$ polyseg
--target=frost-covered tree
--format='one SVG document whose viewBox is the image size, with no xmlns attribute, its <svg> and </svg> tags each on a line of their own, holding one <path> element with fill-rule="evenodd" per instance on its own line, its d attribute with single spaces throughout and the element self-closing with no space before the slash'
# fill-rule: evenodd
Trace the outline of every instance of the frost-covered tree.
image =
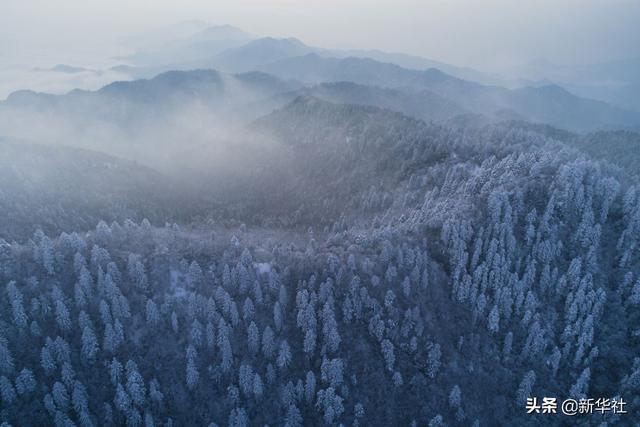
<svg viewBox="0 0 640 427">
<path fill-rule="evenodd" d="M 280 344 L 278 352 L 277 360 L 277 364 L 279 368 L 283 369 L 287 367 L 291 362 L 292 355 L 291 352 L 290 347 L 286 340 L 282 340 Z"/>
<path fill-rule="evenodd" d="M 532 397 L 532 390 L 534 385 L 536 381 L 536 375 L 534 371 L 531 370 L 526 373 L 519 386 L 516 393 L 516 400 L 519 405 L 524 405 L 527 398 Z"/>
<path fill-rule="evenodd" d="M 395 361 L 395 357 L 394 346 L 389 340 L 386 339 L 381 342 L 382 351 L 384 358 L 387 370 L 393 372 L 394 368 Z"/>
<path fill-rule="evenodd" d="M 82 353 L 83 359 L 87 362 L 93 362 L 99 350 L 98 341 L 93 330 L 90 325 L 86 325 L 82 331 Z"/>
<path fill-rule="evenodd" d="M 331 386 L 327 388 L 319 391 L 318 390 L 316 406 L 323 414 L 323 418 L 325 422 L 331 424 L 341 416 L 344 411 L 343 400 L 335 391 Z"/>
</svg>

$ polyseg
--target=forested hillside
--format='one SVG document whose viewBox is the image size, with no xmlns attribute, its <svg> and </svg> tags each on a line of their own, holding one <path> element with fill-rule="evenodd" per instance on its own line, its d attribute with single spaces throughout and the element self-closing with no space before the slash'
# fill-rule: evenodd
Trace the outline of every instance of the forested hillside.
<svg viewBox="0 0 640 427">
<path fill-rule="evenodd" d="M 0 244 L 0 391 L 2 420 L 13 425 L 208 425 L 429 425 L 567 425 L 563 414 L 526 414 L 524 402 L 533 396 L 624 398 L 629 413 L 581 418 L 585 425 L 632 425 L 640 406 L 640 185 L 634 175 L 589 156 L 539 129 L 508 123 L 461 129 L 432 124 L 374 107 L 335 104 L 302 96 L 284 108 L 260 118 L 246 130 L 246 157 L 238 144 L 236 178 L 222 188 L 199 183 L 207 198 L 225 207 L 214 216 L 206 208 L 186 219 L 171 220 L 154 207 L 135 205 L 135 221 L 97 222 L 91 229 L 72 222 L 62 234 L 38 231 L 15 242 Z M 261 163 L 248 156 L 258 135 L 273 144 Z M 134 192 L 126 200 L 150 200 Z"/>
<path fill-rule="evenodd" d="M 0 137 L 0 215 L 3 219 L 0 223 L 0 236 L 7 240 L 22 240 L 39 228 L 50 233 L 59 233 L 64 230 L 87 230 L 95 227 L 97 221 L 123 221 L 127 219 L 141 220 L 146 217 L 155 221 L 184 219 L 192 215 L 198 205 L 203 206 L 197 196 L 181 190 L 177 184 L 158 172 L 135 163 L 94 151 L 65 147 L 54 147 Z"/>
</svg>

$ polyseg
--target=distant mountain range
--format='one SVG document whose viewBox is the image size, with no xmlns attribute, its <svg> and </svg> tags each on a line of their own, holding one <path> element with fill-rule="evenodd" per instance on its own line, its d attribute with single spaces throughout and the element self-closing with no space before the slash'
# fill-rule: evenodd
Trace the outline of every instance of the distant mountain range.
<svg viewBox="0 0 640 427">
<path fill-rule="evenodd" d="M 363 58 L 328 58 L 315 54 L 309 54 L 304 56 L 288 58 L 261 66 L 261 70 L 282 78 L 299 80 L 309 84 L 331 81 L 349 81 L 361 84 L 400 89 L 408 93 L 413 93 L 417 91 L 428 90 L 462 107 L 468 111 L 497 119 L 521 119 L 535 122 L 548 123 L 556 126 L 578 131 L 590 131 L 598 129 L 614 129 L 618 128 L 639 129 L 640 113 L 615 107 L 600 101 L 596 101 L 576 96 L 556 85 L 515 89 L 508 89 L 498 86 L 484 85 L 454 77 L 434 68 L 422 71 L 405 69 L 396 65 Z"/>
<path fill-rule="evenodd" d="M 286 80 L 295 80 L 307 85 L 331 82 L 350 82 L 362 85 L 401 90 L 411 97 L 420 97 L 420 92 L 430 91 L 429 101 L 437 94 L 451 105 L 456 104 L 461 113 L 485 116 L 488 120 L 524 120 L 550 124 L 576 131 L 585 132 L 601 129 L 640 129 L 640 113 L 613 105 L 578 96 L 553 83 L 556 79 L 526 79 L 534 76 L 524 73 L 519 83 L 531 85 L 513 89 L 505 88 L 503 84 L 514 84 L 510 79 L 415 56 L 376 51 L 323 49 L 309 46 L 297 39 L 254 38 L 234 27 L 223 26 L 203 29 L 178 43 L 184 55 L 171 52 L 171 46 L 158 50 L 164 53 L 164 61 L 146 61 L 141 57 L 134 57 L 135 66 L 121 67 L 116 70 L 136 77 L 148 77 L 167 70 L 187 70 L 197 68 L 212 68 L 229 73 L 239 73 L 259 70 Z M 439 111 L 432 110 L 429 114 L 418 113 L 418 117 L 439 119 L 444 115 Z M 382 101 L 375 105 L 390 107 L 393 101 Z M 413 114 L 405 108 L 403 112 Z M 417 108 L 424 112 L 425 107 Z"/>
<path fill-rule="evenodd" d="M 582 132 L 611 129 L 640 130 L 640 113 L 619 109 L 602 102 L 578 97 L 557 86 L 532 87 L 512 90 L 497 86 L 483 85 L 454 77 L 436 69 L 412 70 L 366 58 L 328 58 L 313 53 L 279 60 L 257 67 L 263 71 L 231 74 L 208 70 L 166 72 L 151 79 L 112 83 L 95 92 L 75 90 L 61 97 L 25 91 L 15 92 L 4 102 L 0 102 L 0 132 L 16 137 L 52 142 L 65 143 L 71 133 L 76 144 L 113 153 L 138 159 L 136 153 L 147 153 L 152 140 L 156 147 L 172 146 L 171 139 L 180 138 L 188 144 L 201 144 L 203 136 L 200 123 L 206 123 L 209 129 L 224 129 L 227 133 L 233 123 L 239 126 L 284 105 L 301 95 L 309 95 L 332 102 L 373 106 L 400 112 L 414 118 L 460 126 L 475 126 L 503 120 L 523 120 L 536 123 L 544 123 L 568 130 Z M 24 122 L 27 116 L 32 123 L 55 122 L 55 126 L 15 126 Z M 288 45 L 291 51 L 302 47 L 296 42 L 280 41 L 274 46 Z M 242 57 L 228 54 L 228 64 L 240 64 Z M 215 136 L 205 132 L 204 138 L 221 138 L 220 130 Z"/>
<path fill-rule="evenodd" d="M 280 39 L 271 37 L 256 38 L 238 28 L 227 25 L 213 26 L 205 26 L 202 22 L 197 21 L 169 27 L 162 33 L 152 33 L 128 43 L 138 47 L 136 53 L 124 59 L 129 62 L 130 66 L 118 66 L 117 70 L 127 70 L 135 77 L 148 77 L 164 71 L 203 68 L 213 68 L 233 73 L 251 71 L 260 65 L 289 57 L 315 53 L 328 57 L 343 58 L 352 57 L 373 59 L 382 62 L 392 63 L 405 68 L 420 70 L 430 68 L 436 68 L 457 77 L 487 84 L 496 84 L 503 81 L 496 76 L 469 68 L 456 66 L 439 61 L 401 53 L 392 53 L 375 50 L 349 49 L 329 49 L 309 46 L 295 38 L 284 38 Z M 174 39 L 169 39 L 168 34 L 175 34 Z"/>
<path fill-rule="evenodd" d="M 142 38 L 131 44 L 138 47 L 137 53 L 126 59 L 133 65 L 125 68 L 119 67 L 119 71 L 126 70 L 133 78 L 150 77 L 164 71 L 203 68 L 213 68 L 232 73 L 251 71 L 275 61 L 313 53 L 325 57 L 342 59 L 351 57 L 372 59 L 380 62 L 394 64 L 410 70 L 421 70 L 436 68 L 454 77 L 486 85 L 494 85 L 512 88 L 558 85 L 579 96 L 603 101 L 625 109 L 640 111 L 640 58 L 635 58 L 578 66 L 559 66 L 544 60 L 538 60 L 501 72 L 489 73 L 408 54 L 356 49 L 328 49 L 310 46 L 294 38 L 277 39 L 269 37 L 257 38 L 235 27 L 225 25 L 208 27 L 204 22 L 196 21 L 165 28 L 163 32 L 148 34 L 145 45 Z"/>
<path fill-rule="evenodd" d="M 510 76 L 515 76 L 529 84 L 538 84 L 538 82 L 554 82 L 581 96 L 601 100 L 628 109 L 640 111 L 640 58 L 630 58 L 621 60 L 574 66 L 561 66 L 542 59 L 531 62 L 523 66 L 517 67 L 507 72 Z"/>
<path fill-rule="evenodd" d="M 209 27 L 195 24 L 174 29 L 181 37 L 171 42 L 149 43 L 131 58 L 135 64 L 117 68 L 119 72 L 131 75 L 146 75 L 167 68 L 177 68 L 148 78 L 110 83 L 96 91 L 73 90 L 65 95 L 52 95 L 28 91 L 17 91 L 0 104 L 0 135 L 59 145 L 71 145 L 105 152 L 166 170 L 180 168 L 206 169 L 207 165 L 225 170 L 232 168 L 235 162 L 224 162 L 221 153 L 238 152 L 234 159 L 249 155 L 234 148 L 237 141 L 251 139 L 245 133 L 246 124 L 300 99 L 314 99 L 341 105 L 375 107 L 413 118 L 457 128 L 480 128 L 490 123 L 505 122 L 528 123 L 532 126 L 547 125 L 568 131 L 572 136 L 563 142 L 588 145 L 598 158 L 607 158 L 604 145 L 596 142 L 606 134 L 606 141 L 634 140 L 635 131 L 640 130 L 640 113 L 575 95 L 559 86 L 550 84 L 511 89 L 478 81 L 490 82 L 492 78 L 477 72 L 422 58 L 376 51 L 342 51 L 309 47 L 297 39 L 256 38 L 236 28 L 228 26 Z M 623 130 L 619 134 L 600 133 L 596 139 L 586 140 L 573 133 Z M 60 65 L 49 70 L 64 73 L 83 72 L 83 68 Z M 629 169 L 622 157 L 611 161 Z M 207 68 L 191 70 L 195 65 Z"/>
</svg>

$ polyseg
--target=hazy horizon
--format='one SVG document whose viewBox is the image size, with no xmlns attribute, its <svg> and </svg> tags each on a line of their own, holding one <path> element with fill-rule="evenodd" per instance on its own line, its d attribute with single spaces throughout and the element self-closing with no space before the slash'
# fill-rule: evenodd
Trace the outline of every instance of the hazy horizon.
<svg viewBox="0 0 640 427">
<path fill-rule="evenodd" d="M 95 48 L 110 50 L 101 54 L 115 52 L 122 38 L 182 21 L 197 19 L 216 25 L 233 25 L 258 36 L 296 37 L 308 44 L 322 47 L 374 49 L 411 54 L 466 67 L 495 71 L 541 58 L 560 65 L 586 64 L 638 57 L 640 52 L 637 42 L 640 31 L 636 25 L 640 10 L 640 3 L 626 0 L 579 0 L 524 2 L 497 0 L 481 2 L 466 0 L 420 2 L 415 0 L 385 1 L 372 4 L 359 0 L 346 2 L 326 1 L 297 2 L 286 0 L 263 2 L 237 1 L 207 2 L 203 0 L 186 0 L 178 5 L 167 0 L 148 2 L 143 0 L 100 2 L 94 1 L 55 1 L 29 0 L 24 2 L 8 1 L 0 18 L 0 59 L 8 64 L 42 60 L 53 49 L 60 62 L 71 61 L 76 57 L 97 61 Z"/>
</svg>

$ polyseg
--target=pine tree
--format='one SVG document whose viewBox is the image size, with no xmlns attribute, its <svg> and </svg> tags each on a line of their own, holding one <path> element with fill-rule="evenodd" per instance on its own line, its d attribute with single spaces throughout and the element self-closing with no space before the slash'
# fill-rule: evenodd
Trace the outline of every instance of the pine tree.
<svg viewBox="0 0 640 427">
<path fill-rule="evenodd" d="M 394 372 L 392 376 L 392 380 L 394 384 L 395 387 L 399 387 L 405 384 L 401 373 L 397 371 L 395 372 Z"/>
<path fill-rule="evenodd" d="M 488 329 L 492 334 L 496 334 L 499 331 L 500 313 L 498 308 L 495 304 L 494 306 L 489 314 L 488 321 Z"/>
<path fill-rule="evenodd" d="M 186 382 L 188 389 L 192 390 L 196 387 L 199 381 L 199 374 L 197 366 L 196 367 L 195 357 L 187 357 L 186 372 Z"/>
<path fill-rule="evenodd" d="M 385 361 L 386 368 L 392 373 L 394 369 L 395 359 L 394 346 L 388 339 L 384 339 L 381 344 L 382 353 Z"/>
<path fill-rule="evenodd" d="M 253 378 L 253 382 L 252 389 L 254 395 L 257 400 L 260 400 L 264 392 L 264 388 L 263 383 L 261 377 L 258 373 L 255 373 Z"/>
<path fill-rule="evenodd" d="M 259 351 L 260 342 L 259 339 L 259 332 L 257 327 L 254 321 L 252 321 L 247 328 L 247 345 L 250 353 L 254 355 Z"/>
<path fill-rule="evenodd" d="M 441 415 L 437 415 L 431 419 L 428 424 L 428 427 L 445 427 L 446 425 Z"/>
<path fill-rule="evenodd" d="M 178 334 L 178 330 L 179 326 L 177 314 L 176 315 L 175 311 L 171 313 L 171 323 L 172 329 L 175 334 Z"/>
<path fill-rule="evenodd" d="M 103 348 L 105 352 L 111 353 L 115 353 L 118 347 L 119 343 L 118 337 L 116 332 L 111 324 L 107 324 L 105 328 L 103 342 Z"/>
<path fill-rule="evenodd" d="M 513 344 L 513 334 L 510 330 L 505 336 L 503 345 L 502 356 L 504 360 L 508 360 L 510 358 Z"/>
<path fill-rule="evenodd" d="M 47 375 L 51 375 L 55 371 L 56 367 L 56 362 L 49 345 L 46 345 L 41 348 L 41 356 L 40 358 L 41 362 L 41 366 Z M 2 344 L 0 340 L 0 367 L 2 367 L 2 360 L 3 362 L 2 353 Z M 11 360 L 11 370 L 14 368 Z M 6 372 L 6 368 L 1 371 Z"/>
<path fill-rule="evenodd" d="M 283 324 L 282 312 L 280 304 L 277 300 L 276 302 L 273 309 L 273 315 L 275 328 L 277 332 L 280 332 L 282 328 Z"/>
<path fill-rule="evenodd" d="M 162 404 L 164 400 L 164 396 L 161 390 L 160 385 L 157 379 L 153 378 L 149 383 L 149 396 L 152 401 L 156 403 L 156 405 L 160 405 Z"/>
<path fill-rule="evenodd" d="M 271 359 L 275 350 L 275 343 L 274 334 L 272 330 L 269 326 L 266 326 L 264 331 L 262 335 L 262 351 L 263 355 L 267 360 Z"/>
<path fill-rule="evenodd" d="M 14 369 L 14 363 L 12 355 L 8 347 L 8 342 L 4 337 L 0 335 L 0 373 L 11 374 Z"/>
<path fill-rule="evenodd" d="M 240 366 L 238 376 L 238 382 L 240 389 L 245 396 L 250 396 L 253 390 L 253 386 L 254 374 L 252 369 L 250 365 L 244 364 Z"/>
<path fill-rule="evenodd" d="M 220 366 L 223 372 L 227 372 L 231 368 L 233 361 L 233 356 L 231 344 L 229 340 L 227 333 L 223 334 L 224 335 L 219 334 L 218 341 L 221 357 L 221 362 Z"/>
<path fill-rule="evenodd" d="M 520 384 L 516 393 L 516 400 L 519 405 L 524 405 L 528 397 L 532 397 L 532 390 L 536 380 L 536 376 L 534 371 L 530 370 L 525 375 L 523 379 Z"/>
<path fill-rule="evenodd" d="M 26 395 L 31 393 L 36 390 L 37 382 L 33 373 L 29 368 L 23 368 L 20 372 L 15 381 L 16 385 L 16 390 L 19 395 Z"/>
<path fill-rule="evenodd" d="M 41 262 L 43 267 L 50 276 L 53 276 L 55 272 L 54 264 L 55 260 L 54 250 L 53 245 L 51 241 L 47 236 L 43 236 L 43 237 L 40 243 L 39 253 L 41 254 Z"/>
<path fill-rule="evenodd" d="M 75 371 L 69 361 L 65 361 L 62 365 L 61 372 L 61 378 L 63 383 L 69 390 L 74 383 L 76 376 Z"/>
<path fill-rule="evenodd" d="M 243 318 L 245 322 L 249 322 L 252 321 L 255 315 L 255 308 L 251 298 L 247 297 L 244 302 L 243 307 Z"/>
<path fill-rule="evenodd" d="M 284 427 L 302 427 L 303 423 L 303 419 L 299 410 L 295 404 L 291 404 L 288 408 L 285 416 Z"/>
<path fill-rule="evenodd" d="M 23 295 L 17 288 L 14 281 L 12 281 L 7 284 L 7 293 L 12 310 L 13 317 L 14 323 L 18 328 L 23 329 L 27 327 L 28 321 L 28 317 L 24 310 L 23 301 Z"/>
<path fill-rule="evenodd" d="M 202 270 L 200 266 L 196 261 L 192 261 L 189 267 L 187 274 L 187 285 L 192 289 L 196 289 L 203 284 L 204 278 Z"/>
<path fill-rule="evenodd" d="M 640 280 L 638 280 L 633 287 L 630 294 L 629 299 L 629 303 L 633 305 L 640 305 Z"/>
<path fill-rule="evenodd" d="M 277 359 L 277 364 L 279 368 L 283 369 L 287 367 L 290 363 L 292 357 L 290 347 L 286 340 L 282 340 L 280 344 Z"/>
<path fill-rule="evenodd" d="M 89 362 L 93 361 L 99 349 L 97 339 L 90 325 L 86 325 L 83 329 L 81 338 L 82 342 L 82 347 L 81 351 L 82 355 L 84 361 Z"/>
<path fill-rule="evenodd" d="M 140 257 L 134 254 L 129 254 L 127 267 L 128 269 L 128 276 L 131 281 L 138 289 L 142 291 L 146 291 L 148 286 L 148 281 L 144 265 L 140 260 Z"/>
<path fill-rule="evenodd" d="M 311 403 L 315 397 L 316 381 L 315 375 L 312 371 L 308 371 L 306 375 L 305 384 L 305 388 L 304 392 L 307 403 Z"/>
<path fill-rule="evenodd" d="M 70 398 L 66 388 L 61 382 L 57 382 L 53 384 L 52 392 L 52 396 L 57 408 L 62 411 L 67 412 L 70 402 Z"/>
<path fill-rule="evenodd" d="M 329 386 L 336 389 L 343 383 L 344 361 L 338 358 L 329 360 L 325 357 L 322 362 L 321 367 L 321 377 L 322 381 L 327 382 Z"/>
<path fill-rule="evenodd" d="M 87 391 L 83 384 L 79 381 L 75 381 L 73 387 L 71 399 L 72 401 L 72 405 L 77 416 L 79 417 L 83 414 L 87 413 L 89 410 L 88 406 L 89 398 Z"/>
<path fill-rule="evenodd" d="M 146 389 L 143 378 L 138 371 L 137 364 L 130 359 L 126 364 L 126 374 L 127 378 L 126 387 L 128 393 L 132 400 L 137 406 L 142 407 L 144 406 L 146 399 Z"/>
<path fill-rule="evenodd" d="M 54 304 L 55 304 L 55 310 L 56 320 L 57 324 L 61 331 L 65 332 L 70 330 L 72 325 L 69 311 L 66 305 L 62 299 L 57 299 Z"/>
<path fill-rule="evenodd" d="M 144 426 L 147 427 L 155 427 L 155 423 L 152 414 L 148 412 L 146 412 L 144 418 Z"/>
<path fill-rule="evenodd" d="M 441 364 L 441 352 L 439 344 L 434 344 L 431 348 L 428 353 L 427 366 L 429 377 L 433 379 L 437 374 L 440 368 Z"/>
<path fill-rule="evenodd" d="M 10 380 L 5 376 L 0 376 L 0 396 L 2 400 L 3 407 L 7 408 L 11 406 L 16 399 L 16 392 Z"/>
<path fill-rule="evenodd" d="M 152 299 L 148 299 L 146 305 L 146 320 L 148 324 L 151 328 L 149 329 L 152 331 L 159 325 L 160 321 L 160 314 L 157 307 L 156 303 Z"/>
<path fill-rule="evenodd" d="M 303 345 L 303 351 L 307 354 L 311 356 L 314 352 L 316 347 L 316 343 L 317 339 L 315 330 L 311 328 L 305 331 Z"/>
<path fill-rule="evenodd" d="M 337 351 L 341 340 L 340 334 L 338 333 L 337 324 L 335 317 L 332 298 L 324 303 L 322 314 L 323 324 L 323 330 L 322 328 L 324 343 L 327 349 L 331 353 Z"/>
<path fill-rule="evenodd" d="M 451 390 L 449 394 L 449 403 L 450 407 L 456 409 L 461 406 L 461 402 L 462 396 L 460 387 L 456 384 Z"/>
<path fill-rule="evenodd" d="M 109 376 L 113 385 L 116 386 L 120 383 L 123 378 L 123 367 L 121 363 L 114 357 L 109 364 Z"/>
<path fill-rule="evenodd" d="M 122 384 L 118 383 L 116 387 L 116 393 L 114 398 L 114 402 L 115 408 L 119 411 L 124 414 L 128 414 L 131 410 L 132 403 L 130 398 L 126 391 L 122 385 Z"/>
<path fill-rule="evenodd" d="M 344 411 L 343 400 L 339 395 L 337 395 L 332 387 L 327 388 L 319 391 L 318 390 L 316 406 L 319 410 L 323 412 L 323 418 L 327 424 L 331 424 L 341 416 Z"/>
<path fill-rule="evenodd" d="M 591 372 L 589 367 L 586 367 L 582 372 L 576 382 L 571 388 L 568 395 L 575 399 L 580 399 L 586 397 L 588 391 Z"/>
<path fill-rule="evenodd" d="M 190 333 L 190 337 L 192 345 L 197 349 L 201 348 L 203 343 L 203 337 L 202 326 L 199 321 L 195 319 L 192 324 Z"/>
<path fill-rule="evenodd" d="M 231 411 L 229 418 L 228 427 L 246 427 L 249 425 L 249 421 L 248 417 L 244 408 L 236 408 Z"/>
</svg>

